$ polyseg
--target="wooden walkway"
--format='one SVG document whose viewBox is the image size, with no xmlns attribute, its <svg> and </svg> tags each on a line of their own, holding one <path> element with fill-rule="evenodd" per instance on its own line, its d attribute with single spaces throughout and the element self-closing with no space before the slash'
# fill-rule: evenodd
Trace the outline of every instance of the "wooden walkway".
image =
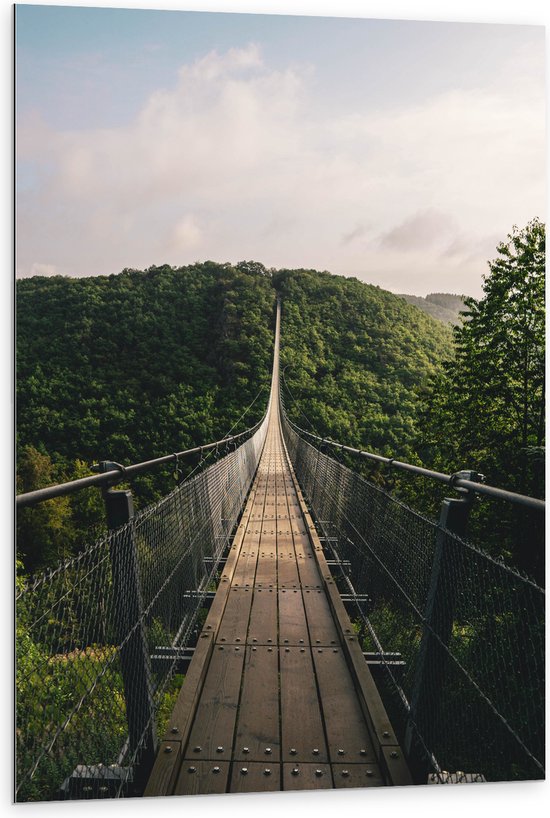
<svg viewBox="0 0 550 818">
<path fill-rule="evenodd" d="M 323 551 L 286 454 L 279 421 L 278 388 L 278 314 L 269 427 L 260 463 L 215 597 L 144 794 L 150 796 L 376 786 L 413 783 L 324 557 Z"/>
</svg>

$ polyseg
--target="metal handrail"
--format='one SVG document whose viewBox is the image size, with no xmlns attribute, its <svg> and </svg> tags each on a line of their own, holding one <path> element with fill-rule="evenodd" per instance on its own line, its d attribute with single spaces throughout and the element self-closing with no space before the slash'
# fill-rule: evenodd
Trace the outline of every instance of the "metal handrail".
<svg viewBox="0 0 550 818">
<path fill-rule="evenodd" d="M 104 461 L 97 466 L 91 468 L 101 469 L 101 473 L 24 493 L 16 496 L 16 508 L 21 508 L 35 505 L 46 500 L 74 493 L 89 487 L 109 487 L 150 469 L 154 467 L 174 461 L 177 463 L 179 459 L 214 449 L 237 441 L 246 436 L 251 436 L 258 430 L 265 418 L 265 413 L 263 418 L 252 427 L 236 435 L 226 436 L 220 440 L 187 450 L 170 454 L 132 465 L 125 466 L 109 461 Z"/>
<path fill-rule="evenodd" d="M 458 472 L 452 475 L 445 474 L 394 459 L 344 445 L 327 438 L 323 438 L 299 427 L 289 419 L 285 412 L 285 419 L 294 430 L 299 434 L 318 441 L 323 445 L 329 445 L 338 450 L 382 464 L 396 469 L 432 479 L 449 485 L 453 488 L 460 488 L 497 499 L 504 500 L 540 511 L 545 511 L 545 501 L 471 480 L 461 476 L 463 472 Z"/>
</svg>

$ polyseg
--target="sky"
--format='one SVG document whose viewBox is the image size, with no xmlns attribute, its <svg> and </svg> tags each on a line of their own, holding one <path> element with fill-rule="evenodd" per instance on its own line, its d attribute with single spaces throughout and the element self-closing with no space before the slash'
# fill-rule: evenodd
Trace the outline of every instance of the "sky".
<svg viewBox="0 0 550 818">
<path fill-rule="evenodd" d="M 418 294 L 441 291 L 479 296 L 487 264 L 514 225 L 523 226 L 534 217 L 545 218 L 545 37 L 544 26 L 437 22 L 278 15 L 16 5 L 16 275 L 88 276 L 165 263 L 178 266 L 209 259 L 221 262 L 260 261 L 268 267 L 307 267 L 355 277 L 393 291 Z"/>
</svg>

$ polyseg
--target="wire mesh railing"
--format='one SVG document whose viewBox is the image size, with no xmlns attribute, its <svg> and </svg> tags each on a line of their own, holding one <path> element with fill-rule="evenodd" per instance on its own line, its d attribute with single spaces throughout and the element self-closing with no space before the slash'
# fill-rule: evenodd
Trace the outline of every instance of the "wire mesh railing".
<svg viewBox="0 0 550 818">
<path fill-rule="evenodd" d="M 167 497 L 137 513 L 94 543 L 82 548 L 78 555 L 35 579 L 18 579 L 16 598 L 16 801 L 27 801 L 139 795 L 156 749 L 157 735 L 163 732 L 182 681 L 182 658 L 189 654 L 201 624 L 205 600 L 216 585 L 219 563 L 234 530 L 259 461 L 267 426 L 267 416 L 250 438 L 203 470 L 181 483 Z"/>
<path fill-rule="evenodd" d="M 344 565 L 338 578 L 339 588 L 354 604 L 354 615 L 366 652 L 374 652 L 380 659 L 378 682 L 388 713 L 403 742 L 418 781 L 426 781 L 430 773 L 443 782 L 450 779 L 446 771 L 481 775 L 489 781 L 544 778 L 544 591 L 534 581 L 489 556 L 482 548 L 413 510 L 303 438 L 283 413 L 284 438 L 298 479 L 333 559 Z M 446 500 L 449 514 L 460 500 Z"/>
</svg>

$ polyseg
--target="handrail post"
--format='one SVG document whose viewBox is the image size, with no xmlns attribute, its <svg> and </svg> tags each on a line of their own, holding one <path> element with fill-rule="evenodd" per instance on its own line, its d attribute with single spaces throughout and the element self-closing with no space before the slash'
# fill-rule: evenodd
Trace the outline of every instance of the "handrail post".
<svg viewBox="0 0 550 818">
<path fill-rule="evenodd" d="M 143 602 L 135 540 L 131 523 L 134 517 L 134 507 L 131 491 L 110 489 L 103 490 L 108 528 L 114 532 L 110 544 L 115 624 L 120 652 L 120 660 L 126 707 L 130 756 L 136 758 L 133 770 L 133 787 L 136 792 L 142 792 L 154 762 L 157 746 L 153 684 L 150 659 L 143 619 Z"/>
<path fill-rule="evenodd" d="M 461 488 L 455 488 L 462 495 L 458 498 L 446 498 L 442 501 L 424 617 L 423 632 L 420 645 L 412 691 L 408 721 L 405 737 L 405 752 L 410 755 L 416 728 L 421 735 L 429 713 L 435 721 L 442 690 L 446 661 L 446 651 L 452 636 L 457 588 L 456 578 L 459 571 L 459 559 L 452 537 L 447 537 L 448 531 L 461 538 L 465 536 L 470 512 L 476 496 L 474 492 Z M 471 471 L 461 471 L 452 476 L 451 487 L 457 479 L 477 480 L 481 476 Z"/>
</svg>

